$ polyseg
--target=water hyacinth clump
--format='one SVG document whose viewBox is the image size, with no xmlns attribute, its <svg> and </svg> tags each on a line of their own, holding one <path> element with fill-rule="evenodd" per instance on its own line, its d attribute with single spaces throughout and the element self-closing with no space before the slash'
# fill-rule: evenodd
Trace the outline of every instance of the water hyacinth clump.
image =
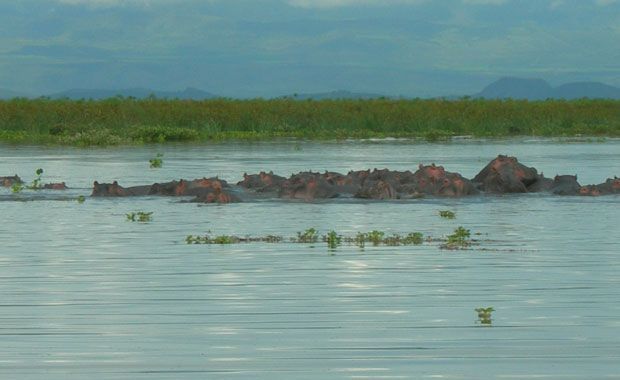
<svg viewBox="0 0 620 380">
<path fill-rule="evenodd" d="M 135 212 L 127 213 L 126 215 L 127 221 L 144 223 L 152 221 L 152 216 L 153 212 L 149 212 L 137 211 L 139 212 Z"/>
<path fill-rule="evenodd" d="M 158 153 L 155 158 L 153 158 L 149 160 L 150 166 L 150 168 L 161 168 L 163 165 L 163 155 L 162 153 Z"/>
<path fill-rule="evenodd" d="M 492 307 L 482 307 L 480 308 L 476 308 L 475 310 L 478 316 L 478 322 L 483 325 L 491 325 L 492 321 L 492 313 L 495 309 Z"/>
<path fill-rule="evenodd" d="M 323 236 L 323 241 L 326 242 L 329 250 L 334 250 L 339 246 L 341 245 L 342 240 L 342 236 L 337 234 L 336 231 L 332 230 L 327 233 L 328 234 Z"/>
<path fill-rule="evenodd" d="M 218 244 L 222 245 L 227 244 L 254 243 L 260 242 L 267 243 L 280 243 L 284 241 L 284 237 L 273 235 L 268 235 L 260 237 L 248 237 L 250 236 L 243 237 L 232 235 L 218 235 L 214 236 L 206 234 L 208 235 L 188 235 L 184 241 L 188 244 Z"/>
<path fill-rule="evenodd" d="M 343 236 L 332 230 L 324 235 L 320 236 L 318 231 L 314 228 L 309 228 L 302 232 L 297 232 L 297 236 L 288 238 L 276 235 L 256 236 L 216 235 L 212 235 L 210 231 L 204 235 L 187 235 L 184 241 L 188 244 L 229 244 L 252 243 L 281 243 L 304 244 L 312 244 L 316 243 L 320 240 L 325 242 L 330 250 L 334 250 L 343 244 L 355 245 L 363 249 L 367 243 L 375 246 L 383 245 L 390 246 L 396 246 L 419 245 L 423 243 L 424 237 L 422 233 L 416 232 L 409 233 L 405 235 L 394 234 L 386 236 L 385 232 L 374 230 L 366 233 L 360 232 L 352 236 Z"/>
<path fill-rule="evenodd" d="M 459 226 L 452 234 L 448 235 L 445 243 L 440 246 L 440 248 L 445 249 L 455 250 L 460 249 L 464 249 L 472 245 L 472 241 L 470 238 L 471 234 L 469 230 L 461 226 Z"/>
<path fill-rule="evenodd" d="M 454 219 L 456 215 L 453 211 L 447 210 L 440 210 L 439 213 L 440 217 L 448 219 Z"/>
<path fill-rule="evenodd" d="M 297 234 L 297 238 L 292 240 L 299 243 L 315 243 L 318 241 L 319 235 L 317 230 L 313 228 L 309 228 L 303 232 L 298 232 Z"/>
</svg>

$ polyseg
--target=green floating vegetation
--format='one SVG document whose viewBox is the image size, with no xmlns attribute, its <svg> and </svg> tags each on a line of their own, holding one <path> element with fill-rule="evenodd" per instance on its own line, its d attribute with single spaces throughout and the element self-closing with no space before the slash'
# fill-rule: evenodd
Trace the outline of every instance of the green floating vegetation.
<svg viewBox="0 0 620 380">
<path fill-rule="evenodd" d="M 460 249 L 464 249 L 472 245 L 471 235 L 470 230 L 466 229 L 460 225 L 453 233 L 447 236 L 447 241 L 440 246 L 440 248 L 445 249 L 455 250 Z"/>
<path fill-rule="evenodd" d="M 422 233 L 417 232 L 413 232 L 406 235 L 402 235 L 394 234 L 387 236 L 381 231 L 374 230 L 366 233 L 359 233 L 352 237 L 345 237 L 344 240 L 347 243 L 352 243 L 363 249 L 368 242 L 374 246 L 384 245 L 389 246 L 418 245 L 423 243 L 424 238 Z"/>
<path fill-rule="evenodd" d="M 200 101 L 189 100 L 139 99 L 117 97 L 104 100 L 30 99 L 20 98 L 0 101 L 0 142 L 12 144 L 54 144 L 78 146 L 96 146 L 182 142 L 196 143 L 231 139 L 242 140 L 255 140 L 279 138 L 320 139 L 414 138 L 429 141 L 448 141 L 457 136 L 490 137 L 529 136 L 558 137 L 577 137 L 595 142 L 602 136 L 620 137 L 620 100 L 547 100 L 543 101 L 462 99 L 457 100 L 435 99 L 395 99 L 302 101 L 290 99 L 256 99 L 248 100 L 216 99 Z"/>
<path fill-rule="evenodd" d="M 153 158 L 149 160 L 150 166 L 150 168 L 161 168 L 163 165 L 163 153 L 157 153 L 156 157 Z"/>
<path fill-rule="evenodd" d="M 331 229 L 327 234 L 320 236 L 321 241 L 325 243 L 330 250 L 334 250 L 343 244 L 355 245 L 363 249 L 368 242 L 375 246 L 383 245 L 390 246 L 421 245 L 424 240 L 423 234 L 418 232 L 414 232 L 404 235 L 394 234 L 387 236 L 381 231 L 373 231 L 365 233 L 361 232 L 353 236 L 343 236 Z M 255 237 L 247 236 L 243 237 L 232 235 L 188 235 L 184 241 L 188 244 L 233 244 L 263 242 L 270 243 L 279 243 L 316 244 L 319 240 L 319 234 L 317 230 L 313 228 L 309 228 L 303 232 L 298 232 L 297 236 L 288 238 L 275 235 L 271 235 Z"/>
<path fill-rule="evenodd" d="M 152 221 L 152 216 L 153 212 L 149 212 L 137 211 L 139 212 L 135 212 L 127 213 L 126 215 L 127 221 L 144 223 Z"/>
<path fill-rule="evenodd" d="M 25 187 L 22 183 L 16 182 L 11 186 L 11 189 L 12 193 L 20 193 Z"/>
<path fill-rule="evenodd" d="M 79 195 L 77 198 L 77 202 L 80 204 L 83 204 L 84 203 L 86 199 L 84 195 Z"/>
<path fill-rule="evenodd" d="M 483 325 L 491 325 L 492 323 L 492 313 L 495 309 L 492 307 L 482 307 L 480 308 L 476 308 L 475 310 L 478 316 L 478 322 Z"/>
<path fill-rule="evenodd" d="M 222 245 L 227 244 L 253 243 L 257 242 L 272 243 L 279 243 L 284 240 L 282 236 L 269 235 L 262 237 L 241 237 L 233 235 L 222 235 L 214 236 L 206 235 L 202 236 L 196 235 L 188 235 L 185 240 L 187 244 L 218 244 Z"/>
<path fill-rule="evenodd" d="M 327 233 L 327 235 L 323 236 L 323 241 L 327 243 L 327 245 L 330 250 L 334 250 L 339 246 L 341 245 L 342 241 L 342 236 L 338 235 L 336 231 L 332 230 Z"/>
<path fill-rule="evenodd" d="M 316 243 L 318 240 L 319 235 L 317 230 L 313 228 L 309 228 L 303 232 L 298 232 L 296 242 L 301 243 Z"/>
<path fill-rule="evenodd" d="M 11 187 L 11 191 L 14 193 L 19 193 L 25 189 L 35 190 L 39 190 L 43 188 L 42 181 L 41 177 L 44 171 L 42 168 L 38 168 L 35 172 L 36 177 L 33 180 L 30 185 L 25 185 L 19 182 L 15 182 Z"/>
<path fill-rule="evenodd" d="M 448 219 L 453 219 L 457 216 L 456 215 L 453 211 L 447 210 L 440 210 L 439 213 L 440 217 Z"/>
</svg>

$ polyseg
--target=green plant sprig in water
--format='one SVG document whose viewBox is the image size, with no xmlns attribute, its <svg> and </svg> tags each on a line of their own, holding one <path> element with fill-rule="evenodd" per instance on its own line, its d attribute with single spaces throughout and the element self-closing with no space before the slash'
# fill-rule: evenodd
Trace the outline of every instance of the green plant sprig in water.
<svg viewBox="0 0 620 380">
<path fill-rule="evenodd" d="M 127 220 L 127 221 L 136 222 L 146 223 L 152 221 L 152 216 L 153 212 L 149 212 L 137 211 L 139 212 L 134 212 L 128 213 L 126 214 Z"/>
<path fill-rule="evenodd" d="M 315 243 L 317 242 L 319 237 L 318 232 L 317 230 L 313 228 L 309 228 L 302 233 L 303 232 L 299 232 L 297 233 L 297 237 L 296 239 L 292 239 L 293 242 L 302 243 Z"/>
<path fill-rule="evenodd" d="M 41 183 L 42 181 L 41 176 L 43 173 L 44 172 L 42 168 L 38 168 L 35 173 L 36 173 L 36 177 L 35 178 L 32 182 L 30 186 L 28 186 L 29 189 L 36 190 L 40 189 L 43 187 Z"/>
<path fill-rule="evenodd" d="M 492 321 L 492 313 L 495 309 L 492 307 L 483 307 L 479 308 L 476 308 L 475 311 L 477 312 L 478 318 L 478 322 L 483 325 L 491 325 Z"/>
<path fill-rule="evenodd" d="M 156 157 L 149 160 L 150 166 L 150 168 L 161 168 L 163 165 L 163 156 L 165 156 L 161 153 L 157 153 Z"/>
<path fill-rule="evenodd" d="M 15 193 L 20 193 L 25 187 L 22 183 L 16 182 L 11 186 L 11 189 L 12 193 L 17 194 Z"/>
<path fill-rule="evenodd" d="M 447 236 L 447 240 L 444 244 L 440 245 L 440 249 L 449 249 L 451 250 L 464 249 L 472 245 L 472 241 L 470 238 L 471 234 L 469 230 L 461 226 L 454 230 L 453 234 Z"/>
<path fill-rule="evenodd" d="M 335 250 L 337 247 L 341 245 L 342 240 L 342 236 L 338 235 L 334 230 L 331 231 L 326 234 L 328 235 L 323 236 L 323 241 L 326 242 L 329 250 Z"/>
<path fill-rule="evenodd" d="M 456 215 L 453 211 L 447 210 L 440 210 L 439 213 L 440 217 L 448 219 L 453 219 L 457 216 Z"/>
</svg>

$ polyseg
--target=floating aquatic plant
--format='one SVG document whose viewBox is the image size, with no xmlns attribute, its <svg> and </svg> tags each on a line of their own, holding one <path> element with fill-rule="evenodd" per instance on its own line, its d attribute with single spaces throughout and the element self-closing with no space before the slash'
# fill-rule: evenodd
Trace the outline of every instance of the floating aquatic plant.
<svg viewBox="0 0 620 380">
<path fill-rule="evenodd" d="M 342 236 L 338 235 L 334 230 L 332 230 L 326 234 L 323 238 L 323 239 L 327 244 L 328 248 L 331 250 L 335 250 L 341 244 L 342 240 Z"/>
<path fill-rule="evenodd" d="M 77 198 L 77 202 L 80 204 L 84 203 L 86 199 L 84 195 L 79 195 Z"/>
<path fill-rule="evenodd" d="M 149 160 L 150 166 L 150 168 L 161 168 L 163 165 L 163 156 L 165 156 L 161 153 L 157 153 L 156 157 Z"/>
<path fill-rule="evenodd" d="M 445 249 L 461 249 L 466 248 L 472 245 L 472 242 L 470 238 L 471 234 L 469 230 L 461 226 L 454 230 L 453 234 L 447 236 L 447 241 L 439 247 Z"/>
<path fill-rule="evenodd" d="M 250 243 L 254 242 L 277 243 L 282 242 L 284 239 L 280 236 L 272 235 L 268 235 L 261 237 L 241 237 L 233 235 L 225 235 L 211 236 L 207 234 L 202 236 L 198 235 L 188 235 L 185 240 L 187 244 L 227 244 Z"/>
<path fill-rule="evenodd" d="M 475 310 L 477 313 L 478 317 L 478 321 L 480 324 L 487 325 L 491 325 L 492 321 L 492 313 L 495 309 L 492 307 L 482 307 L 480 308 L 476 308 Z"/>
<path fill-rule="evenodd" d="M 447 210 L 440 210 L 439 213 L 440 217 L 450 219 L 454 219 L 456 215 L 453 211 Z"/>
<path fill-rule="evenodd" d="M 318 241 L 319 235 L 317 230 L 313 228 L 309 228 L 302 233 L 303 232 L 298 232 L 297 234 L 297 238 L 294 242 L 303 243 L 315 243 Z"/>
<path fill-rule="evenodd" d="M 42 168 L 38 168 L 35 173 L 36 175 L 35 179 L 32 182 L 30 186 L 27 187 L 30 189 L 31 189 L 35 190 L 40 189 L 43 187 L 41 183 L 42 179 L 41 180 L 41 176 L 43 173 L 44 172 Z"/>
<path fill-rule="evenodd" d="M 333 230 L 322 236 L 322 241 L 325 242 L 330 250 L 334 250 L 344 243 L 355 245 L 363 249 L 367 243 L 371 243 L 375 246 L 382 245 L 394 246 L 417 245 L 422 244 L 424 240 L 423 234 L 418 232 L 409 233 L 405 235 L 393 234 L 386 237 L 384 232 L 374 230 L 366 233 L 360 232 L 353 236 L 341 236 Z M 296 237 L 286 238 L 276 235 L 270 235 L 254 237 L 250 236 L 222 235 L 211 235 L 210 231 L 205 235 L 188 235 L 185 240 L 187 244 L 227 244 L 250 243 L 262 242 L 271 243 L 282 243 L 286 242 L 298 244 L 312 244 L 317 242 L 319 238 L 319 234 L 317 230 L 313 228 L 309 228 L 303 232 L 298 232 Z"/>
<path fill-rule="evenodd" d="M 126 216 L 128 221 L 136 222 L 140 222 L 144 223 L 152 221 L 152 216 L 153 212 L 149 212 L 137 211 L 139 212 L 135 212 L 127 213 Z"/>
<path fill-rule="evenodd" d="M 15 182 L 11 187 L 12 194 L 13 193 L 18 193 L 22 191 L 25 188 L 23 184 L 18 182 Z"/>
</svg>

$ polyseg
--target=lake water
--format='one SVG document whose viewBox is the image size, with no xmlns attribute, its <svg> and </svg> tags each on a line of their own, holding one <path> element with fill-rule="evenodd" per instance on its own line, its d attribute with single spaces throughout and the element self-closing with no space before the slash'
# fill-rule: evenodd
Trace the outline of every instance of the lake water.
<svg viewBox="0 0 620 380">
<path fill-rule="evenodd" d="M 448 144 L 415 144 L 405 141 L 322 143 L 307 142 L 231 143 L 210 145 L 96 149 L 18 147 L 0 146 L 0 176 L 17 174 L 29 182 L 38 167 L 44 168 L 43 182 L 66 181 L 72 190 L 12 193 L 0 188 L 0 379 L 398 379 L 402 378 L 481 379 L 599 379 L 620 378 L 620 195 L 594 198 L 540 195 L 486 196 L 458 199 L 425 199 L 393 202 L 331 201 L 313 203 L 273 201 L 220 205 L 181 204 L 178 199 L 158 197 L 75 200 L 78 195 L 89 195 L 93 180 L 131 185 L 216 175 L 235 183 L 243 174 L 267 169 L 286 176 L 301 170 L 416 169 L 418 164 L 435 162 L 471 178 L 498 154 L 509 154 L 549 175 L 577 173 L 582 184 L 603 182 L 607 177 L 620 174 L 620 141 L 612 139 L 602 143 L 572 143 L 543 140 L 470 141 Z M 425 236 L 444 237 L 460 225 L 470 230 L 481 243 L 472 250 L 446 251 L 433 242 L 407 247 L 368 247 L 343 246 L 330 253 L 324 244 L 260 243 L 229 245 L 186 245 L 184 239 L 188 234 L 293 235 L 310 227 L 349 235 L 375 229 L 393 233 L 423 232 Z M 134 211 L 154 212 L 151 223 L 128 223 L 125 214 Z M 492 326 L 480 325 L 474 308 L 494 307 Z M 163 168 L 149 170 L 148 159 L 164 152 Z M 441 219 L 438 210 L 456 211 L 456 220 Z"/>
</svg>

